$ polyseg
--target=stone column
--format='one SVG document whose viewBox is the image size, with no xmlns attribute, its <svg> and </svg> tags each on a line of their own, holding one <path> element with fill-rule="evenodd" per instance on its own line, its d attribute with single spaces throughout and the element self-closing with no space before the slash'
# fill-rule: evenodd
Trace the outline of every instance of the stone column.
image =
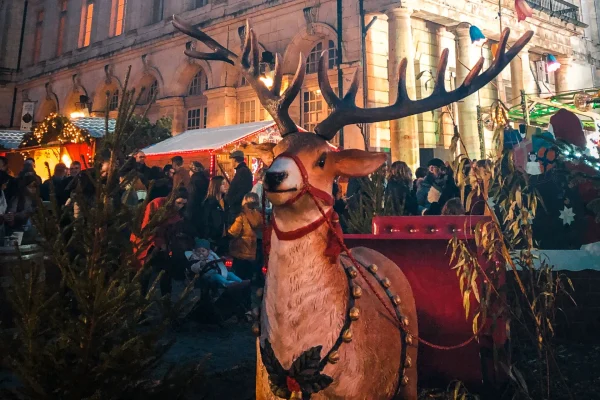
<svg viewBox="0 0 600 400">
<path fill-rule="evenodd" d="M 449 60 L 446 72 L 446 76 L 445 79 L 448 80 L 449 76 L 449 69 L 451 66 L 455 66 L 455 61 L 456 56 L 455 49 L 455 35 L 448 31 L 446 27 L 440 26 L 437 31 L 438 53 L 438 57 L 441 56 L 444 49 L 449 49 Z M 448 113 L 453 112 L 451 107 L 441 109 L 440 130 L 442 134 L 441 144 L 447 149 L 450 147 L 452 138 L 454 133 L 452 120 L 452 116 Z M 451 90 L 448 86 L 446 89 Z"/>
<path fill-rule="evenodd" d="M 172 118 L 172 134 L 174 136 L 185 131 L 187 119 L 186 121 L 187 114 L 186 116 L 185 112 L 183 97 L 173 97 L 169 98 L 157 99 L 155 105 L 158 109 L 158 116 L 167 116 Z"/>
<path fill-rule="evenodd" d="M 387 12 L 389 28 L 388 33 L 389 54 L 388 77 L 390 88 L 389 102 L 394 103 L 397 97 L 398 69 L 400 62 L 404 57 L 408 60 L 406 79 L 408 96 L 412 99 L 416 99 L 416 93 L 414 67 L 414 47 L 411 28 L 411 18 L 412 10 L 404 8 L 395 8 Z M 419 140 L 416 115 L 402 119 L 390 121 L 390 133 L 391 137 L 390 144 L 392 161 L 403 160 L 414 170 L 419 166 Z"/>
<path fill-rule="evenodd" d="M 212 127 L 232 125 L 237 124 L 237 100 L 236 89 L 232 87 L 220 87 L 205 91 L 204 93 L 207 98 L 208 110 L 208 118 L 207 126 L 208 128 Z"/>
<path fill-rule="evenodd" d="M 520 93 L 523 89 L 528 96 L 537 96 L 539 95 L 534 75 L 533 76 L 531 62 L 529 56 L 529 51 L 530 47 L 526 46 L 510 64 L 511 72 L 511 82 L 513 98 L 514 98 L 512 105 L 520 103 Z"/>
<path fill-rule="evenodd" d="M 557 61 L 561 64 L 560 68 L 554 72 L 555 74 L 555 93 L 565 92 L 570 90 L 568 75 L 569 69 L 572 62 L 572 57 L 557 57 Z"/>
<path fill-rule="evenodd" d="M 469 158 L 482 159 L 479 139 L 478 135 L 477 120 L 478 93 L 474 93 L 458 103 L 458 119 L 459 131 L 464 145 L 468 154 Z M 480 48 L 472 44 L 469 33 L 469 27 L 462 26 L 456 29 L 458 39 L 457 42 L 457 53 L 458 57 L 457 64 L 457 68 L 456 87 L 460 87 L 468 74 L 470 69 L 474 66 L 480 56 Z M 459 152 L 463 154 L 465 150 L 460 145 Z"/>
</svg>

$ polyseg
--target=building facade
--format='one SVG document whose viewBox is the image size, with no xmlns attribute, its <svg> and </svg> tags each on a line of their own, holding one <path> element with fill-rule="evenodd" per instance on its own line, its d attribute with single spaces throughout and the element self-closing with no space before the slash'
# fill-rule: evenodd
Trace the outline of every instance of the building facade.
<svg viewBox="0 0 600 400">
<path fill-rule="evenodd" d="M 529 29 L 536 32 L 531 42 L 503 73 L 483 90 L 446 109 L 390 122 L 346 127 L 343 131 L 344 147 L 362 148 L 391 149 L 392 159 L 406 160 L 413 168 L 432 156 L 451 158 L 449 147 L 456 123 L 470 157 L 482 158 L 476 112 L 478 106 L 487 107 L 499 99 L 509 105 L 520 101 L 520 91 L 539 96 L 597 86 L 600 82 L 600 43 L 595 0 L 528 0 L 535 9 L 533 17 L 518 23 L 513 0 L 455 0 L 449 1 L 429 0 L 393 2 L 389 0 L 350 1 L 344 0 L 93 0 L 0 0 L 0 127 L 19 127 L 23 102 L 34 102 L 34 123 L 53 112 L 69 115 L 86 106 L 92 115 L 116 112 L 127 72 L 131 68 L 129 87 L 143 92 L 138 103 L 140 111 L 149 106 L 149 118 L 172 117 L 174 134 L 190 129 L 251 122 L 269 118 L 254 93 L 233 67 L 224 63 L 193 60 L 184 55 L 185 46 L 201 51 L 211 51 L 175 30 L 171 23 L 174 14 L 196 25 L 232 51 L 239 52 L 245 33 L 245 19 L 249 19 L 263 51 L 261 66 L 268 77 L 276 52 L 283 56 L 284 85 L 293 76 L 301 53 L 306 59 L 306 78 L 301 92 L 289 112 L 299 124 L 310 131 L 329 111 L 317 85 L 317 57 L 326 50 L 331 84 L 345 91 L 357 69 L 362 79 L 357 105 L 371 107 L 388 105 L 396 96 L 398 62 L 404 57 L 408 59 L 408 92 L 414 99 L 431 95 L 439 57 L 444 47 L 450 50 L 445 86 L 449 89 L 459 86 L 473 64 L 483 55 L 486 67 L 492 59 L 493 43 L 499 39 L 501 26 L 511 28 L 510 45 Z M 489 40 L 482 48 L 471 43 L 468 28 L 478 26 Z M 552 53 L 562 65 L 556 72 L 547 72 L 546 57 Z M 493 132 L 485 131 L 484 142 L 489 145 Z"/>
</svg>

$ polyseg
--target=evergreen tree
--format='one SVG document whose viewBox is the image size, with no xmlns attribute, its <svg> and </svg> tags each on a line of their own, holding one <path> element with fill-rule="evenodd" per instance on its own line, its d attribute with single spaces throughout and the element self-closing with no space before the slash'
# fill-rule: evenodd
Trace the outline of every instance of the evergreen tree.
<svg viewBox="0 0 600 400">
<path fill-rule="evenodd" d="M 122 204 L 121 198 L 130 178 L 119 169 L 125 154 L 118 151 L 126 137 L 126 129 L 136 104 L 135 91 L 125 91 L 114 133 L 106 138 L 113 150 L 108 160 L 109 166 L 106 176 L 101 176 L 99 162 L 94 169 L 83 172 L 73 195 L 74 208 L 60 210 L 55 201 L 46 209 L 39 199 L 34 222 L 41 239 L 45 261 L 23 261 L 12 268 L 12 285 L 8 295 L 15 315 L 13 331 L 3 330 L 4 366 L 17 378 L 17 386 L 4 395 L 19 399 L 89 400 L 182 398 L 192 380 L 197 381 L 199 373 L 196 365 L 186 365 L 170 370 L 158 380 L 155 375 L 163 356 L 172 343 L 165 335 L 174 320 L 180 315 L 188 289 L 174 304 L 159 299 L 155 292 L 158 277 L 144 295 L 141 286 L 141 278 L 150 271 L 138 267 L 137 253 L 147 246 L 154 227 L 169 216 L 166 208 L 155 214 L 149 228 L 140 233 L 139 222 L 146 204 L 131 208 Z M 132 232 L 143 238 L 142 249 L 134 249 L 129 240 Z M 52 269 L 58 270 L 60 279 L 55 282 L 48 278 Z"/>
</svg>

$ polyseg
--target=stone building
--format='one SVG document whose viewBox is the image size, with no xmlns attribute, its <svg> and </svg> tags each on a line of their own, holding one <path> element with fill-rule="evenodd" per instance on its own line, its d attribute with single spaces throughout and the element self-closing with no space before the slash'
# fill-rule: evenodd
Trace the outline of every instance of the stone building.
<svg viewBox="0 0 600 400">
<path fill-rule="evenodd" d="M 337 88 L 347 89 L 353 74 L 358 69 L 362 79 L 357 104 L 369 107 L 386 105 L 395 99 L 398 65 L 401 58 L 408 57 L 408 89 L 411 96 L 421 98 L 431 94 L 439 56 L 443 48 L 450 48 L 450 59 L 446 79 L 447 89 L 458 86 L 481 55 L 490 63 L 492 43 L 499 38 L 501 25 L 512 29 L 509 45 L 529 29 L 536 32 L 530 44 L 499 78 L 477 93 L 449 108 L 397 121 L 344 128 L 344 147 L 364 148 L 362 132 L 367 136 L 371 148 L 391 150 L 392 158 L 406 160 L 413 168 L 434 155 L 447 158 L 455 121 L 471 158 L 481 158 L 476 116 L 476 105 L 488 106 L 498 99 L 510 104 L 519 101 L 520 90 L 536 95 L 593 87 L 598 84 L 599 35 L 595 0 L 527 0 L 535 9 L 533 17 L 518 24 L 513 0 L 455 0 L 449 1 L 429 0 L 394 2 L 387 0 L 275 0 L 267 2 L 256 0 L 0 0 L 0 127 L 19 127 L 23 101 L 35 102 L 34 121 L 39 121 L 53 111 L 68 115 L 86 106 L 93 115 L 103 116 L 106 109 L 115 112 L 128 67 L 131 67 L 130 87 L 145 88 L 140 104 L 140 111 L 155 97 L 149 109 L 150 119 L 171 116 L 175 134 L 188 129 L 235 124 L 268 118 L 251 89 L 231 66 L 223 63 L 193 60 L 182 54 L 186 46 L 210 51 L 176 31 L 171 23 L 173 13 L 198 26 L 228 48 L 238 53 L 245 33 L 244 22 L 249 18 L 262 48 L 262 64 L 266 77 L 273 66 L 273 54 L 280 53 L 284 58 L 284 81 L 291 79 L 301 53 L 307 60 L 307 74 L 302 91 L 291 109 L 292 117 L 309 130 L 326 115 L 328 108 L 318 89 L 316 71 L 318 55 L 327 49 L 330 80 Z M 469 35 L 470 25 L 478 26 L 489 40 L 482 48 L 472 44 Z M 548 53 L 556 56 L 563 67 L 554 73 L 548 73 L 545 62 Z M 493 132 L 485 131 L 485 142 L 489 144 Z"/>
</svg>

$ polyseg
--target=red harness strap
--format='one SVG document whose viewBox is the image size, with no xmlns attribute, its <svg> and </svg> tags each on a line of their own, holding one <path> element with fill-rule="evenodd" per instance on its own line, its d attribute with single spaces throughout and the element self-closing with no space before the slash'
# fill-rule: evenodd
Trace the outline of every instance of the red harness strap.
<svg viewBox="0 0 600 400">
<path fill-rule="evenodd" d="M 336 233 L 341 235 L 342 231 L 339 222 L 339 217 L 332 208 L 312 223 L 295 230 L 286 232 L 280 230 L 277 225 L 275 218 L 272 218 L 272 222 L 271 226 L 266 228 L 263 235 L 263 244 L 266 266 L 268 266 L 268 255 L 270 251 L 270 246 L 271 232 L 274 231 L 278 239 L 284 241 L 296 240 L 314 231 L 327 222 L 335 227 L 335 232 L 328 228 L 327 237 L 327 246 L 325 254 L 330 259 L 331 263 L 335 263 L 342 249 L 336 238 Z M 288 158 L 292 159 L 300 171 L 303 185 L 301 190 L 292 198 L 284 203 L 284 205 L 289 205 L 293 204 L 297 201 L 305 194 L 310 194 L 315 200 L 318 199 L 324 202 L 328 206 L 333 206 L 334 202 L 332 195 L 311 185 L 308 178 L 308 174 L 303 164 L 298 157 L 290 153 L 283 153 L 276 158 Z M 263 204 L 265 196 L 263 192 Z M 263 217 L 264 215 L 264 203 L 263 205 Z"/>
</svg>

